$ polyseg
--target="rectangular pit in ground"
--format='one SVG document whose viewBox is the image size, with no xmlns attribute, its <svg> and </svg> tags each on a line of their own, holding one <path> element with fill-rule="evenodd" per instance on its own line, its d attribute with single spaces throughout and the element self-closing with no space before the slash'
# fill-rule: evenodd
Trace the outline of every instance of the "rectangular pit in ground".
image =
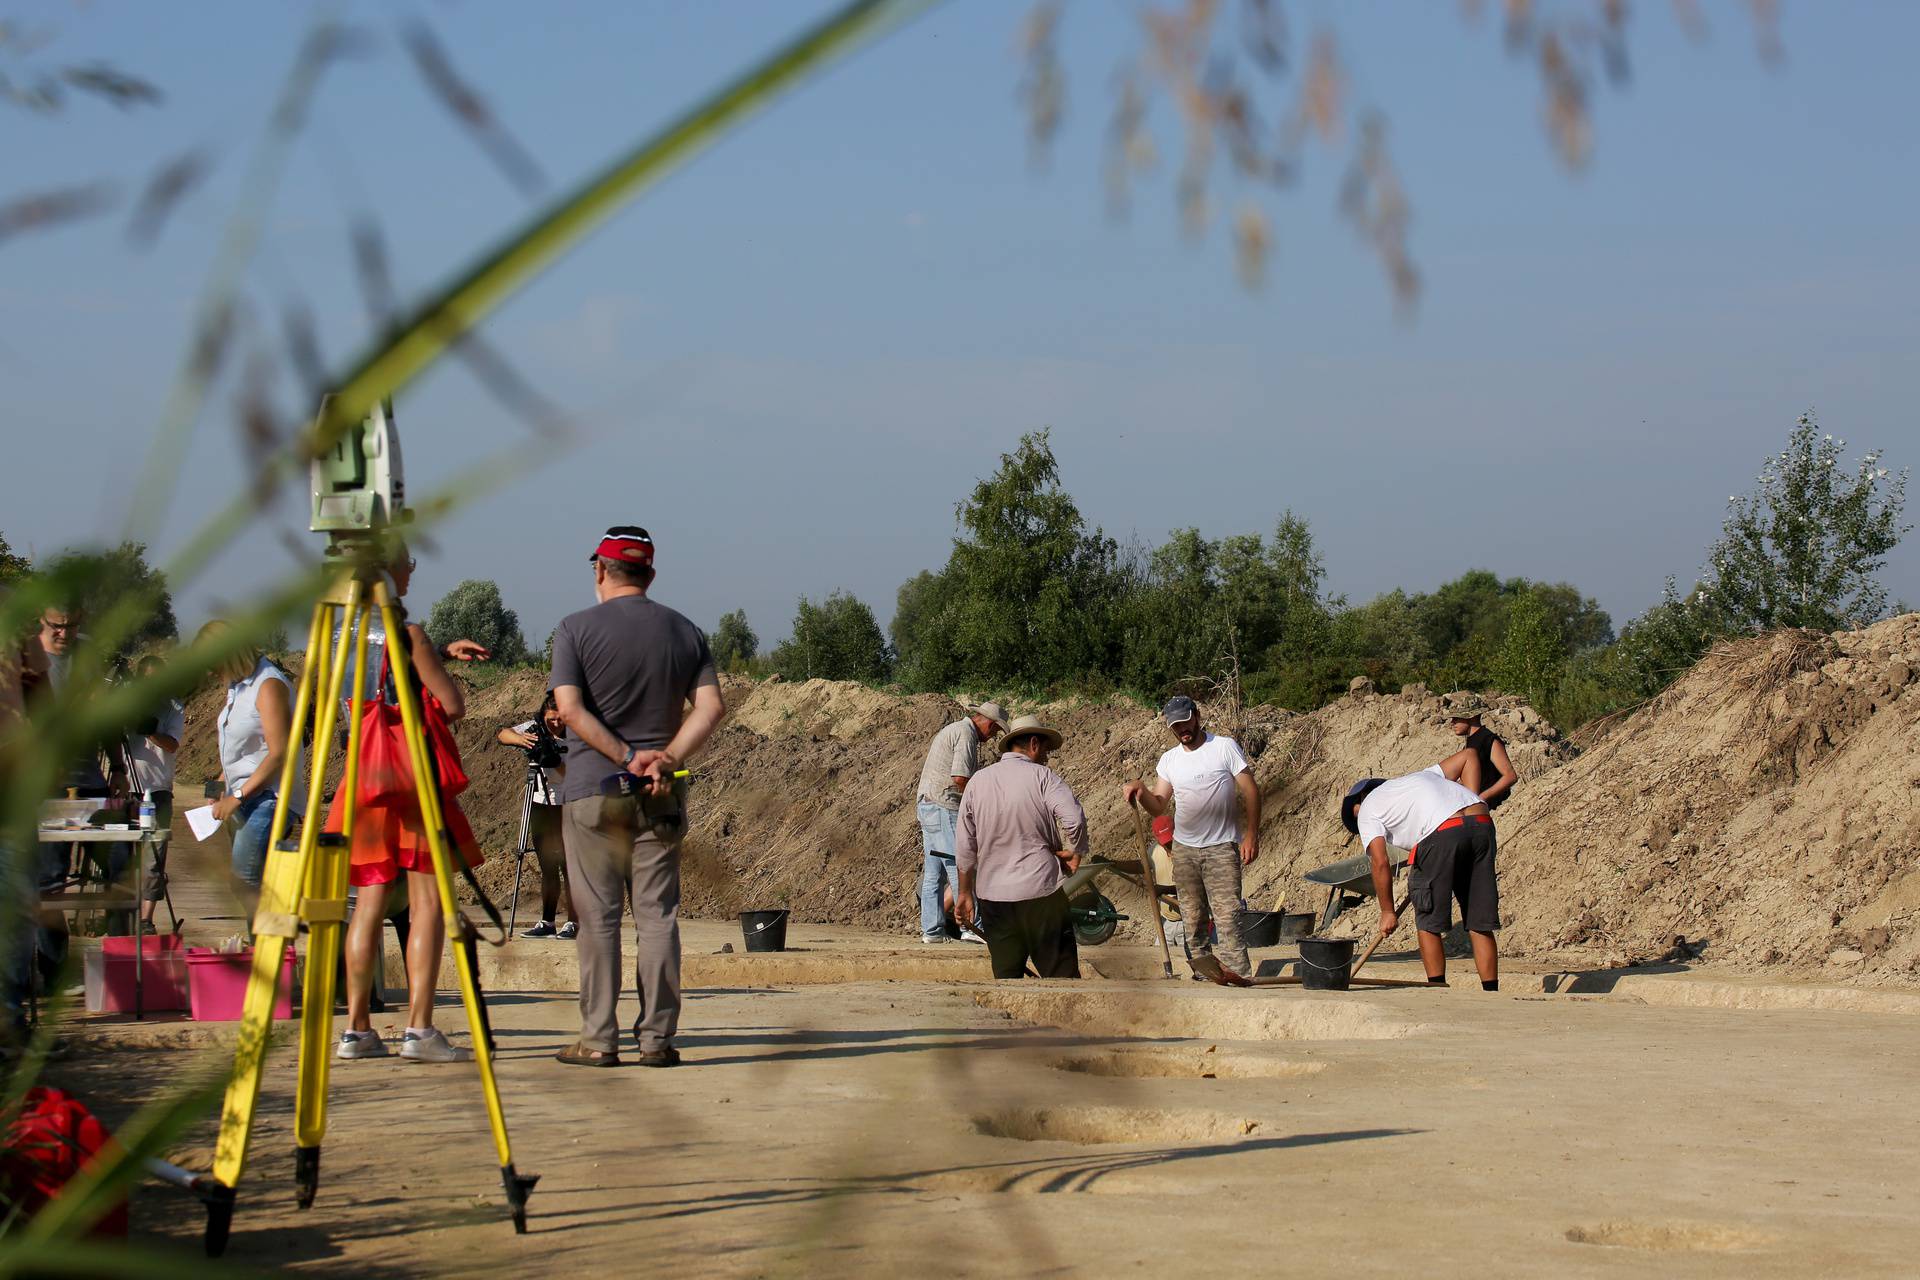
<svg viewBox="0 0 1920 1280">
<path fill-rule="evenodd" d="M 974 993 L 979 1007 L 1000 1010 L 1021 1021 L 1096 1035 L 1131 1038 L 1263 1041 L 1290 1040 L 1391 1040 L 1420 1032 L 1422 1025 L 1398 1012 L 1365 1000 L 1322 996 L 1297 991 L 1121 990 L 1006 984 Z"/>
</svg>

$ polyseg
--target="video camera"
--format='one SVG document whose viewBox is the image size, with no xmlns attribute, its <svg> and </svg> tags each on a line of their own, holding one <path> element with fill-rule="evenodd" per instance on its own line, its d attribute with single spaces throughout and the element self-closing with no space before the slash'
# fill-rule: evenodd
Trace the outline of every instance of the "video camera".
<svg viewBox="0 0 1920 1280">
<path fill-rule="evenodd" d="M 544 713 L 537 713 L 532 720 L 535 744 L 527 749 L 529 766 L 547 769 L 563 767 L 568 749 L 566 745 L 555 738 L 545 723 Z"/>
</svg>

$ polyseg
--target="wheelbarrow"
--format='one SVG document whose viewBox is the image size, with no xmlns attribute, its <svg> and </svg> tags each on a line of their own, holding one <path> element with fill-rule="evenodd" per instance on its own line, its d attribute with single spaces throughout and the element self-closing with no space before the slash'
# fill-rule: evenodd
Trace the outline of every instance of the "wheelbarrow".
<svg viewBox="0 0 1920 1280">
<path fill-rule="evenodd" d="M 1301 878 L 1309 883 L 1328 887 L 1328 898 L 1315 932 L 1325 933 L 1341 913 L 1376 895 L 1372 879 L 1371 857 L 1365 853 L 1331 863 L 1304 874 Z M 1403 855 L 1390 865 L 1395 876 L 1408 862 Z"/>
<path fill-rule="evenodd" d="M 1145 888 L 1138 859 L 1116 861 L 1103 858 L 1092 858 L 1065 878 L 1060 887 L 1068 896 L 1070 918 L 1077 942 L 1085 947 L 1101 945 L 1113 936 L 1119 923 L 1132 918 L 1119 912 L 1112 901 L 1098 889 L 1096 882 L 1103 873 L 1117 876 L 1137 888 Z M 1167 904 L 1172 901 L 1172 887 L 1155 885 L 1156 902 Z"/>
</svg>

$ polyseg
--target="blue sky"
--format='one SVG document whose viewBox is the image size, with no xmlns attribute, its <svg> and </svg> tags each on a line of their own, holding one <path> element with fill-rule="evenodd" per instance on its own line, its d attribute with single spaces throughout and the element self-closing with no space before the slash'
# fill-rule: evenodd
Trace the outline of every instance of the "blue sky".
<svg viewBox="0 0 1920 1280">
<path fill-rule="evenodd" d="M 420 608 L 463 577 L 496 578 L 536 645 L 559 615 L 591 601 L 583 555 L 606 524 L 643 522 L 659 541 L 659 596 L 704 625 L 742 606 L 766 642 L 786 633 L 796 596 L 849 588 L 887 617 L 899 582 L 945 560 L 955 503 L 1025 431 L 1050 426 L 1068 485 L 1091 522 L 1148 542 L 1189 523 L 1211 536 L 1268 529 L 1286 507 L 1310 518 L 1339 593 L 1430 588 L 1470 567 L 1576 583 L 1623 621 L 1696 571 L 1723 512 L 1802 410 L 1899 467 L 1920 454 L 1912 390 L 1920 373 L 1915 107 L 1904 57 L 1920 37 L 1920 8 L 1845 2 L 1785 5 L 1782 66 L 1761 62 L 1741 5 L 1707 5 L 1712 35 L 1690 43 L 1663 4 L 1635 6 L 1632 83 L 1597 95 L 1594 161 L 1570 176 L 1545 142 L 1536 74 L 1451 4 L 1292 5 L 1296 33 L 1334 26 L 1363 104 L 1381 109 L 1416 214 L 1410 244 L 1426 284 L 1416 315 L 1401 319 L 1377 267 L 1334 210 L 1340 159 L 1311 151 L 1302 184 L 1269 199 L 1278 249 L 1264 290 L 1238 285 L 1226 235 L 1182 238 L 1170 190 L 1177 135 L 1163 108 L 1155 121 L 1164 163 L 1123 223 L 1107 217 L 1099 174 L 1112 68 L 1134 44 L 1129 8 L 1080 0 L 1064 24 L 1069 113 L 1049 167 L 1029 164 L 1013 49 L 1024 5 L 953 2 L 803 88 L 651 194 L 508 306 L 486 332 L 527 378 L 584 424 L 586 442 L 451 521 L 415 581 Z M 188 144 L 212 147 L 220 163 L 149 254 L 131 252 L 111 218 L 0 244 L 0 380 L 8 387 L 10 466 L 0 473 L 0 530 L 20 550 L 116 535 L 249 150 L 313 11 L 305 6 L 209 2 L 180 8 L 103 1 L 13 5 L 16 20 L 58 32 L 36 61 L 110 61 L 163 87 L 163 107 L 127 112 L 84 101 L 55 117 L 0 111 L 0 199 L 109 175 L 131 184 Z M 330 72 L 249 278 L 263 340 L 287 298 L 309 302 L 335 364 L 366 334 L 345 232 L 356 211 L 377 207 L 402 288 L 416 292 L 451 271 L 531 207 L 427 96 L 395 41 L 395 18 L 420 12 L 557 188 L 576 180 L 825 6 L 560 3 L 346 7 L 379 38 L 371 56 Z M 400 398 L 411 484 L 425 490 L 525 430 L 451 364 Z M 230 378 L 198 426 L 161 552 L 230 494 L 239 477 Z M 285 567 L 289 556 L 266 531 L 177 594 L 186 626 Z M 1910 542 L 1884 575 L 1894 595 L 1920 602 L 1920 554 Z"/>
</svg>

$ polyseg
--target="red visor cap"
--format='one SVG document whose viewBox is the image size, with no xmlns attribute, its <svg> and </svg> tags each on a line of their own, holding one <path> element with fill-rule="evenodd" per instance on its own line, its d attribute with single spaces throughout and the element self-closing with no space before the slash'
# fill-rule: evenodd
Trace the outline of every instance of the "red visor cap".
<svg viewBox="0 0 1920 1280">
<path fill-rule="evenodd" d="M 589 558 L 594 559 L 602 557 L 651 566 L 654 556 L 654 547 L 651 539 L 628 535 L 604 537 Z"/>
</svg>

